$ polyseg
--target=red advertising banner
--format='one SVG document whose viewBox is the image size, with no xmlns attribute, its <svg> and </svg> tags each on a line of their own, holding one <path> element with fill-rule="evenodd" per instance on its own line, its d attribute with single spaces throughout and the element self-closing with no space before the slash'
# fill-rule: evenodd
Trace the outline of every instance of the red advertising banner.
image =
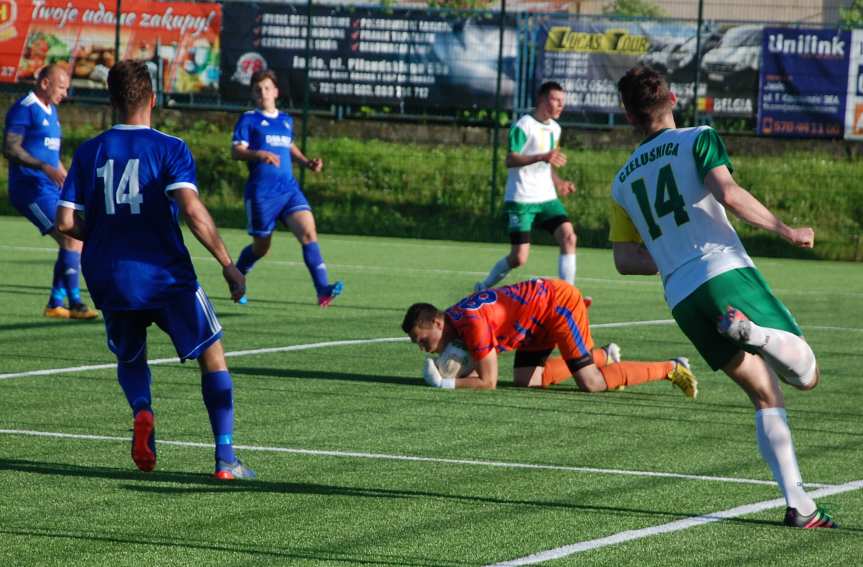
<svg viewBox="0 0 863 567">
<path fill-rule="evenodd" d="M 53 63 L 64 65 L 69 72 L 73 86 L 85 88 L 105 88 L 108 70 L 116 60 L 115 45 L 116 16 L 114 3 L 95 0 L 0 0 L 0 82 L 9 83 L 31 80 L 42 66 Z M 124 0 L 120 20 L 120 57 L 150 61 L 155 71 L 161 62 L 163 91 L 170 93 L 187 93 L 219 89 L 221 5 L 213 3 L 195 3 L 136 1 Z"/>
</svg>

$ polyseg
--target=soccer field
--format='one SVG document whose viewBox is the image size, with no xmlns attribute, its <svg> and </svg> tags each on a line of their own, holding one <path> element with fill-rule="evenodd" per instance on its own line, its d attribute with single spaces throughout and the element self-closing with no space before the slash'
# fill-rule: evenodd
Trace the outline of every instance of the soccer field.
<svg viewBox="0 0 863 567">
<path fill-rule="evenodd" d="M 404 338 L 399 327 L 407 305 L 427 300 L 443 308 L 460 299 L 507 249 L 501 245 L 323 235 L 320 242 L 332 276 L 346 281 L 345 293 L 327 310 L 318 309 L 298 244 L 285 232 L 277 233 L 270 256 L 258 264 L 249 279 L 249 305 L 231 304 L 218 266 L 185 230 L 200 278 L 225 328 L 224 343 L 235 384 L 237 453 L 260 477 L 252 482 L 219 483 L 212 480 L 212 440 L 195 363 L 180 365 L 166 336 L 154 327 L 150 339 L 159 462 L 155 473 L 139 473 L 129 457 L 131 415 L 117 382 L 101 322 L 56 321 L 42 318 L 56 247 L 21 218 L 0 217 L 3 316 L 0 322 L 0 563 L 7 565 L 479 565 L 553 559 L 555 565 L 617 566 L 860 565 L 863 557 L 863 268 L 860 264 L 756 259 L 767 279 L 796 316 L 820 359 L 822 385 L 808 393 L 784 389 L 803 478 L 843 528 L 839 530 L 793 530 L 780 526 L 785 505 L 756 449 L 753 410 L 743 392 L 722 374 L 712 374 L 671 320 L 657 278 L 617 276 L 608 250 L 579 250 L 578 285 L 595 300 L 590 312 L 596 343 L 619 342 L 625 359 L 691 358 L 700 383 L 700 398 L 691 402 L 666 381 L 606 394 L 581 394 L 571 381 L 545 391 L 512 388 L 511 354 L 502 355 L 502 383 L 496 391 L 442 391 L 425 386 L 420 377 L 421 353 Z M 506 281 L 556 273 L 556 248 L 536 247 L 526 267 Z M 249 237 L 234 230 L 222 233 L 235 257 Z"/>
</svg>

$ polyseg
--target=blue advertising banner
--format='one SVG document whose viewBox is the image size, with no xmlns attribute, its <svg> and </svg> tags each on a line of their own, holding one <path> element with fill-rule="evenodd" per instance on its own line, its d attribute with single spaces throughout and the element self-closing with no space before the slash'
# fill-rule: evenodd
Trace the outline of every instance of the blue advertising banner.
<svg viewBox="0 0 863 567">
<path fill-rule="evenodd" d="M 847 31 L 818 29 L 780 28 L 764 28 L 759 98 L 758 134 L 766 136 L 818 138 L 841 138 L 844 133 L 851 33 Z"/>
</svg>

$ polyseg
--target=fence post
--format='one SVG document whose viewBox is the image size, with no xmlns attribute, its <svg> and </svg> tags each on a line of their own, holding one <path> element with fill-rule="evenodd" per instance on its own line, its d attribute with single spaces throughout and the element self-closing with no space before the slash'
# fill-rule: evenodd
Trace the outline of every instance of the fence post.
<svg viewBox="0 0 863 567">
<path fill-rule="evenodd" d="M 121 13 L 121 4 L 122 0 L 116 0 L 115 27 L 115 40 L 114 44 L 115 50 L 115 62 L 121 61 L 120 48 L 120 43 L 121 27 L 120 23 Z M 117 123 L 119 119 L 118 110 L 112 106 L 112 122 Z"/>
<path fill-rule="evenodd" d="M 697 34 L 696 37 L 695 71 L 692 116 L 693 127 L 698 124 L 698 95 L 700 79 L 701 47 L 701 34 L 703 22 L 703 14 L 704 0 L 699 0 L 698 9 Z"/>
<path fill-rule="evenodd" d="M 493 115 L 494 122 L 493 129 L 493 147 L 490 195 L 490 218 L 494 219 L 496 211 L 496 196 L 498 165 L 499 140 L 501 105 L 502 63 L 505 32 L 506 0 L 501 0 L 500 15 L 498 60 L 497 69 L 495 101 L 495 111 Z"/>
<path fill-rule="evenodd" d="M 311 51 L 312 4 L 312 0 L 307 0 L 307 23 L 305 33 L 305 38 L 306 42 L 305 49 L 304 88 L 302 119 L 301 142 L 301 149 L 303 154 L 307 155 L 308 120 L 309 114 L 310 95 L 309 74 Z M 302 188 L 305 184 L 305 168 L 300 168 L 300 176 L 299 183 Z"/>
</svg>

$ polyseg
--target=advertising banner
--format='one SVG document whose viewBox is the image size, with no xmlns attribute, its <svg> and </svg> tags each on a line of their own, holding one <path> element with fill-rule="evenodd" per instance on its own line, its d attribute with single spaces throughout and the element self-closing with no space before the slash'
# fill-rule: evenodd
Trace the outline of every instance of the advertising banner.
<svg viewBox="0 0 863 567">
<path fill-rule="evenodd" d="M 693 104 L 697 64 L 697 28 L 695 22 L 661 22 L 570 19 L 566 17 L 552 17 L 542 22 L 538 36 L 539 53 L 535 79 L 536 86 L 549 79 L 562 83 L 568 94 L 567 109 L 571 111 L 622 113 L 616 94 L 616 83 L 627 70 L 638 63 L 647 64 L 665 74 L 683 109 Z M 701 36 L 700 83 L 698 97 L 699 110 L 704 113 L 722 116 L 755 116 L 758 81 L 758 64 L 761 46 L 761 25 L 704 25 Z"/>
<path fill-rule="evenodd" d="M 265 4 L 226 2 L 223 6 L 225 20 L 231 22 L 231 32 L 223 34 L 223 50 L 221 92 L 226 99 L 248 102 L 250 76 L 256 69 L 273 69 L 279 77 L 280 94 L 292 107 L 303 104 L 305 68 L 308 63 L 310 96 L 313 105 L 337 103 L 371 105 L 404 105 L 409 107 L 490 108 L 495 102 L 500 20 L 498 15 L 464 17 L 448 12 L 396 9 L 387 10 L 343 7 L 312 7 L 310 45 L 306 45 L 308 16 L 306 5 Z M 509 18 L 504 36 L 504 72 L 501 84 L 504 106 L 510 106 L 514 90 L 515 40 L 515 22 Z"/>
<path fill-rule="evenodd" d="M 108 70 L 116 60 L 115 45 L 116 16 L 113 2 L 106 3 L 96 0 L 0 0 L 0 82 L 10 83 L 31 80 L 42 66 L 57 62 L 68 69 L 74 87 L 105 89 Z M 218 89 L 219 70 L 221 7 L 214 3 L 196 3 L 133 1 L 122 2 L 120 45 L 120 57 L 151 61 L 154 71 L 161 66 L 164 92 L 187 93 Z"/>
<path fill-rule="evenodd" d="M 783 137 L 837 138 L 842 136 L 845 122 L 845 104 L 848 86 L 850 32 L 835 30 L 787 28 L 764 28 L 763 59 L 760 76 L 760 99 L 757 130 L 759 135 Z"/>
<path fill-rule="evenodd" d="M 851 35 L 851 42 L 849 51 L 848 84 L 845 117 L 845 138 L 855 140 L 863 140 L 863 30 L 852 30 Z"/>
</svg>

